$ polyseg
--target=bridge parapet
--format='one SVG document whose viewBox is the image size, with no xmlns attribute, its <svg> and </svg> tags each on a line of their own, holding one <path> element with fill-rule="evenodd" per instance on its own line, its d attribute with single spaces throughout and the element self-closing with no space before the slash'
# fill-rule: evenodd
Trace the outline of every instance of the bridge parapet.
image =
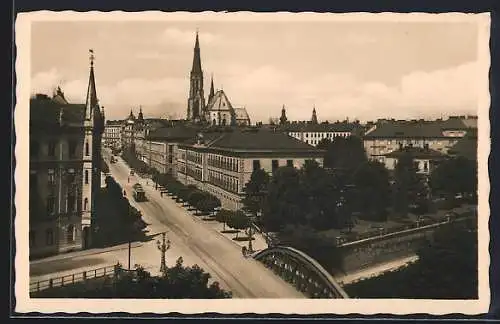
<svg viewBox="0 0 500 324">
<path fill-rule="evenodd" d="M 293 285 L 307 296 L 314 298 L 349 298 L 347 294 L 344 290 L 324 268 L 315 260 L 303 252 L 293 248 L 285 246 L 274 246 L 259 252 L 253 255 L 254 259 L 262 262 L 265 266 L 273 271 L 286 281 Z"/>
</svg>

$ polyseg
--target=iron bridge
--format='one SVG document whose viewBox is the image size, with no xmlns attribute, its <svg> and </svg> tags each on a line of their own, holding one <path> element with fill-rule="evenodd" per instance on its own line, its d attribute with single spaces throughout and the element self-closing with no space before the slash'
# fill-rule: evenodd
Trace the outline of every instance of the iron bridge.
<svg viewBox="0 0 500 324">
<path fill-rule="evenodd" d="M 269 269 L 286 281 L 294 286 L 299 291 L 310 298 L 349 298 L 347 294 L 344 290 L 334 279 L 318 262 L 308 255 L 301 251 L 291 247 L 283 246 L 274 246 L 253 254 L 253 258 L 263 263 Z"/>
</svg>

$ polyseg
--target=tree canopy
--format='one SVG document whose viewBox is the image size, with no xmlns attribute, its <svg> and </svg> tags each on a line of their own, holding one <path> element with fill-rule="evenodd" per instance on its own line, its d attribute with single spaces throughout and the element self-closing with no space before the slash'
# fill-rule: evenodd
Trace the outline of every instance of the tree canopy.
<svg viewBox="0 0 500 324">
<path fill-rule="evenodd" d="M 383 221 L 387 220 L 387 209 L 390 203 L 390 193 L 389 172 L 383 164 L 377 161 L 368 161 L 361 164 L 354 173 L 352 181 L 355 187 L 356 207 L 356 211 L 360 212 L 360 218 L 373 221 Z"/>
<path fill-rule="evenodd" d="M 244 189 L 245 195 L 242 201 L 245 210 L 255 215 L 263 210 L 268 189 L 270 179 L 268 173 L 262 169 L 255 169 L 251 175 L 250 181 L 246 184 Z"/>
<path fill-rule="evenodd" d="M 475 195 L 477 191 L 477 165 L 476 161 L 472 161 L 462 157 L 456 157 L 445 161 L 432 171 L 430 179 L 430 185 L 434 194 L 454 195 L 459 193 L 464 194 L 470 194 Z"/>
<path fill-rule="evenodd" d="M 79 283 L 65 287 L 49 289 L 40 292 L 37 297 L 60 298 L 123 298 L 152 299 L 156 298 L 173 299 L 189 298 L 192 299 L 207 299 L 232 298 L 232 293 L 221 288 L 218 282 L 209 283 L 210 275 L 197 265 L 189 266 L 184 266 L 182 257 L 176 260 L 176 265 L 168 268 L 164 275 L 158 276 L 153 276 L 141 266 L 136 266 L 135 271 L 129 272 L 123 270 L 118 266 L 115 277 L 109 277 L 90 280 L 86 283 Z"/>
<path fill-rule="evenodd" d="M 324 158 L 324 166 L 328 168 L 350 170 L 356 169 L 360 164 L 367 161 L 367 158 L 363 142 L 358 136 L 350 136 L 346 138 L 342 137 L 334 137 L 331 141 L 328 139 L 323 139 L 318 143 L 317 147 L 326 151 Z"/>
</svg>

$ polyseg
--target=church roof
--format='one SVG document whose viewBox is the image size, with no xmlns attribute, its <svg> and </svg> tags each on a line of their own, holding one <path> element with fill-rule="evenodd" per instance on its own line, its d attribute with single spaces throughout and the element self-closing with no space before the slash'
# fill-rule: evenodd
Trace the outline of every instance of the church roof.
<svg viewBox="0 0 500 324">
<path fill-rule="evenodd" d="M 223 90 L 218 90 L 213 97 L 211 101 L 208 106 L 208 110 L 233 110 L 233 109 L 232 105 L 227 96 Z"/>
<path fill-rule="evenodd" d="M 246 108 L 242 107 L 238 108 L 233 108 L 234 110 L 236 120 L 248 120 L 250 119 L 248 114 Z"/>
</svg>

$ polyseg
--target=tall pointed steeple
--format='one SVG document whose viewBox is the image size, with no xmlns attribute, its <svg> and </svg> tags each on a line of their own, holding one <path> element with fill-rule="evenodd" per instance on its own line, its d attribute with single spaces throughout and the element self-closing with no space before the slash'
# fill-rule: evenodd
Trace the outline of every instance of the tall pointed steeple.
<svg viewBox="0 0 500 324">
<path fill-rule="evenodd" d="M 201 65 L 200 51 L 199 40 L 198 31 L 196 31 L 196 37 L 195 42 L 194 53 L 192 69 L 191 73 L 200 73 L 202 72 Z"/>
<path fill-rule="evenodd" d="M 210 103 L 211 99 L 213 98 L 215 93 L 214 92 L 213 73 L 211 76 L 211 84 L 210 91 L 208 99 L 208 103 Z"/>
<path fill-rule="evenodd" d="M 100 113 L 99 109 L 98 104 L 96 89 L 95 83 L 94 66 L 94 53 L 92 49 L 89 50 L 90 56 L 90 70 L 88 87 L 86 100 L 85 119 L 88 120 L 92 120 L 96 111 Z"/>
<path fill-rule="evenodd" d="M 188 101 L 187 118 L 188 120 L 196 122 L 201 121 L 205 119 L 205 100 L 203 88 L 203 72 L 201 66 L 200 48 L 199 43 L 198 30 L 196 33 L 193 62 L 192 69 L 190 75 L 190 89 Z"/>
<path fill-rule="evenodd" d="M 313 124 L 317 124 L 318 122 L 316 111 L 315 106 L 313 106 L 312 118 L 311 121 Z"/>
<path fill-rule="evenodd" d="M 281 113 L 280 121 L 280 125 L 283 125 L 287 123 L 287 119 L 286 114 L 285 105 L 283 105 Z"/>
<path fill-rule="evenodd" d="M 138 119 L 139 121 L 143 121 L 143 117 L 142 106 L 140 106 L 140 110 L 138 114 Z"/>
<path fill-rule="evenodd" d="M 133 113 L 133 109 L 131 107 L 130 113 L 128 118 L 130 119 L 128 120 L 135 120 L 135 117 Z"/>
</svg>

